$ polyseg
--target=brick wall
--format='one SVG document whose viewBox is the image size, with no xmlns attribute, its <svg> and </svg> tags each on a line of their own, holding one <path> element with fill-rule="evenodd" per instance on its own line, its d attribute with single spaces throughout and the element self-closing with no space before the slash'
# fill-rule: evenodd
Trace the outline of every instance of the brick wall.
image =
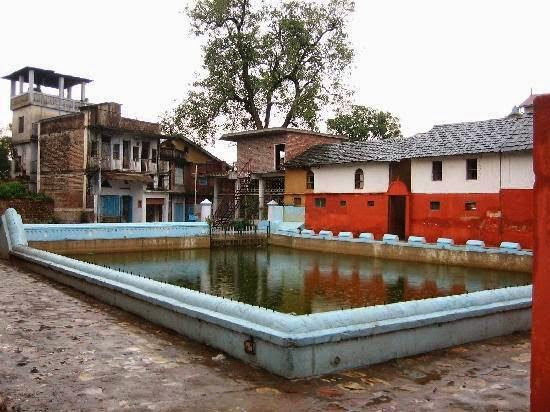
<svg viewBox="0 0 550 412">
<path fill-rule="evenodd" d="M 54 218 L 54 204 L 52 200 L 41 200 L 37 201 L 28 199 L 0 199 L 0 215 L 4 213 L 7 208 L 13 208 L 21 215 L 24 223 L 51 223 Z"/>
<path fill-rule="evenodd" d="M 83 207 L 83 193 L 85 180 L 84 165 L 84 129 L 71 129 L 61 132 L 56 132 L 48 134 L 41 134 L 40 143 L 41 149 L 40 153 L 41 183 L 41 191 L 54 199 L 56 208 L 79 208 Z"/>
<path fill-rule="evenodd" d="M 310 147 L 320 144 L 336 144 L 342 141 L 339 139 L 313 133 L 310 135 L 302 133 L 290 132 L 286 132 L 276 135 L 267 135 L 255 137 L 243 137 L 237 144 L 237 163 L 240 168 L 250 160 L 251 171 L 259 173 L 275 171 L 275 146 L 279 144 L 285 144 L 285 161 L 288 161 L 302 153 Z"/>
</svg>

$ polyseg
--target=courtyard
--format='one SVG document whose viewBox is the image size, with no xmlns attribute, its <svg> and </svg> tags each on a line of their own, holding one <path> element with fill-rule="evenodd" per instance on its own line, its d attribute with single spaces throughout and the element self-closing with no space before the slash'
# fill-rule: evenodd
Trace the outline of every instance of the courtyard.
<svg viewBox="0 0 550 412">
<path fill-rule="evenodd" d="M 0 313 L 0 411 L 52 410 L 124 410 L 263 411 L 293 410 L 376 411 L 518 411 L 529 410 L 530 335 L 526 333 L 500 337 L 360 369 L 305 380 L 286 380 L 223 355 L 219 352 L 184 338 L 111 306 L 103 304 L 83 294 L 3 261 L 0 265 L 0 299 L 3 309 Z"/>
</svg>

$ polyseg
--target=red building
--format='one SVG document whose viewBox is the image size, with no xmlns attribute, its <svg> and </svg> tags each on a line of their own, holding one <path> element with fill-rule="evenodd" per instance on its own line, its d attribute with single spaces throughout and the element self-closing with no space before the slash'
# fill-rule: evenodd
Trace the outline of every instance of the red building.
<svg viewBox="0 0 550 412">
<path fill-rule="evenodd" d="M 427 241 L 434 242 L 439 237 L 451 238 L 459 245 L 470 239 L 484 240 L 488 245 L 498 245 L 503 241 L 520 242 L 524 248 L 533 248 L 533 199 L 532 132 L 533 128 L 531 106 L 521 107 L 522 112 L 500 119 L 434 126 L 430 131 L 407 138 L 316 146 L 285 165 L 286 170 L 299 169 L 306 170 L 306 227 L 317 230 L 364 232 L 372 232 L 378 240 L 385 233 L 397 234 L 402 239 L 412 235 L 425 237 Z"/>
</svg>

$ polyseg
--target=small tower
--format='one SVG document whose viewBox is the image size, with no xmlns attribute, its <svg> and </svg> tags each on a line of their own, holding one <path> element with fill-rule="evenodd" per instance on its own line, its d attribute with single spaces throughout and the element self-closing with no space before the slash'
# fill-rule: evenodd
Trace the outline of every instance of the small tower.
<svg viewBox="0 0 550 412">
<path fill-rule="evenodd" d="M 11 93 L 10 108 L 13 112 L 12 129 L 12 137 L 14 146 L 17 152 L 17 159 L 15 159 L 15 176 L 28 176 L 32 190 L 37 167 L 38 149 L 39 121 L 43 119 L 62 115 L 77 112 L 81 106 L 86 105 L 85 85 L 93 80 L 60 74 L 53 71 L 32 67 L 25 67 L 2 78 L 11 81 Z M 80 99 L 72 99 L 72 87 L 80 85 Z"/>
</svg>

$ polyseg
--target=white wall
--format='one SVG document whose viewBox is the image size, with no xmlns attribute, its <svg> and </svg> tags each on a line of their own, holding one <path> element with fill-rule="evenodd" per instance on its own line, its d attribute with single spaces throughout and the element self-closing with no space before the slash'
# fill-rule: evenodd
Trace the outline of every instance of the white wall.
<svg viewBox="0 0 550 412">
<path fill-rule="evenodd" d="M 122 181 L 111 180 L 109 182 L 112 187 L 102 187 L 101 191 L 101 195 L 109 195 L 132 196 L 132 222 L 145 222 L 145 185 L 138 182 L 133 182 L 126 184 Z M 138 203 L 141 199 L 142 205 L 141 209 L 138 207 Z"/>
<path fill-rule="evenodd" d="M 500 189 L 500 163 L 499 154 L 478 154 L 480 155 L 459 156 L 432 158 L 412 159 L 411 164 L 411 188 L 413 193 L 498 193 Z M 478 158 L 478 173 L 477 180 L 466 180 L 466 158 Z M 432 160 L 442 160 L 442 181 L 432 181 Z"/>
<path fill-rule="evenodd" d="M 503 153 L 501 165 L 502 175 L 502 189 L 531 189 L 534 187 L 535 177 L 533 169 L 533 164 L 532 151 L 524 151 L 522 152 L 511 152 Z"/>
<path fill-rule="evenodd" d="M 151 162 L 151 153 L 153 149 L 157 149 L 157 140 L 155 139 L 141 137 L 123 136 L 113 136 L 111 139 L 111 149 L 110 153 L 111 159 L 111 170 L 122 170 L 123 162 L 123 141 L 126 140 L 130 141 L 130 168 L 124 170 L 130 170 L 140 172 L 149 172 L 153 173 L 156 172 L 157 165 Z M 141 170 L 141 150 L 142 146 L 141 144 L 143 140 L 149 141 L 150 145 L 148 158 L 150 159 L 148 163 L 149 170 Z M 113 147 L 116 143 L 120 145 L 120 156 L 118 160 L 113 159 Z M 139 146 L 139 160 L 136 162 L 133 161 L 133 146 Z"/>
<path fill-rule="evenodd" d="M 389 163 L 385 162 L 369 162 L 367 163 L 359 163 L 351 165 L 329 165 L 311 169 L 315 177 L 314 193 L 383 193 L 388 190 L 389 182 Z M 364 171 L 364 189 L 355 189 L 355 171 L 360 168 Z"/>
</svg>

